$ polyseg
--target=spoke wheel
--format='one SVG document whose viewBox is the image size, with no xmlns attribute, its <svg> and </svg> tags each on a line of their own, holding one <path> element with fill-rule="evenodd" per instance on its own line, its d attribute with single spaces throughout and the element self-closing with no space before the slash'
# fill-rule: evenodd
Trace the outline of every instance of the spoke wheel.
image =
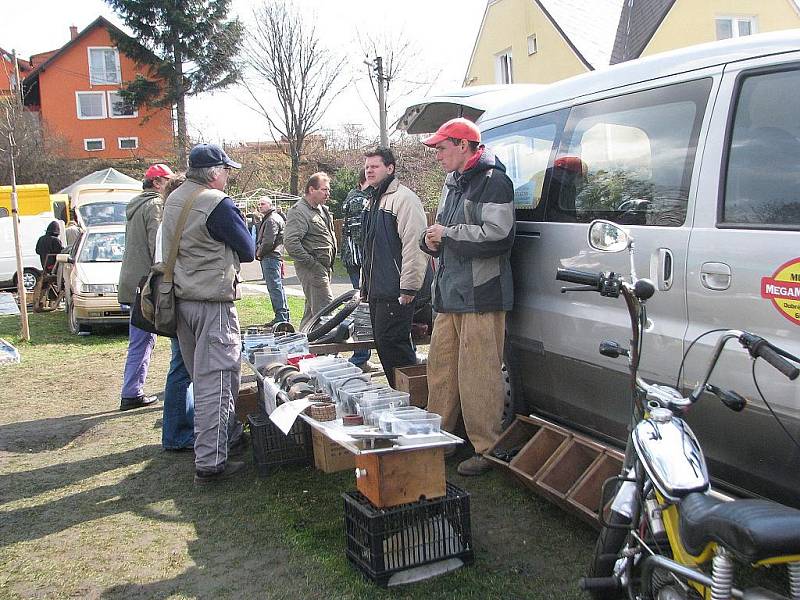
<svg viewBox="0 0 800 600">
<path fill-rule="evenodd" d="M 331 331 L 346 319 L 358 306 L 360 302 L 358 295 L 358 290 L 351 290 L 336 298 L 311 318 L 301 330 L 303 332 L 307 334 L 309 342 L 316 341 L 324 335 Z M 330 315 L 334 315 L 326 321 L 322 322 L 323 318 Z"/>
</svg>

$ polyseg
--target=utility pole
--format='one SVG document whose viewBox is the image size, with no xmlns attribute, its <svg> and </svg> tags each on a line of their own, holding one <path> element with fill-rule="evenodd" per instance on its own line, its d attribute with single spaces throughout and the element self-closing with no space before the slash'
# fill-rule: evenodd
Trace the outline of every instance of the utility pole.
<svg viewBox="0 0 800 600">
<path fill-rule="evenodd" d="M 26 291 L 24 285 L 24 272 L 19 227 L 19 213 L 16 180 L 14 159 L 14 155 L 16 148 L 13 135 L 11 128 L 11 121 L 7 107 L 6 114 L 9 127 L 8 135 L 11 170 L 11 216 L 13 224 L 14 239 L 16 256 L 17 278 L 17 285 L 20 308 L 21 324 L 21 338 L 25 341 L 30 341 L 30 333 L 28 319 Z"/>
<path fill-rule="evenodd" d="M 381 146 L 388 148 L 389 146 L 387 125 L 386 92 L 385 84 L 387 83 L 383 70 L 383 60 L 381 56 L 375 58 L 375 70 L 378 87 L 379 121 Z"/>
<path fill-rule="evenodd" d="M 18 101 L 20 109 L 23 105 L 23 98 L 22 83 L 20 79 L 19 65 L 15 49 L 12 49 L 12 56 L 15 72 L 15 76 L 16 94 Z"/>
</svg>

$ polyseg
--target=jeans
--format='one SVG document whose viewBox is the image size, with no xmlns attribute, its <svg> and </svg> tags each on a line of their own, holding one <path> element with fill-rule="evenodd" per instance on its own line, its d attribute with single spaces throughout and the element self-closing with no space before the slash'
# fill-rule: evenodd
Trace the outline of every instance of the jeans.
<svg viewBox="0 0 800 600">
<path fill-rule="evenodd" d="M 371 356 L 370 349 L 356 350 L 348 361 L 357 366 L 361 366 L 369 360 Z M 360 267 L 348 267 L 347 271 L 354 289 L 360 289 Z"/>
<path fill-rule="evenodd" d="M 156 340 L 156 335 L 129 324 L 129 340 L 128 351 L 124 368 L 123 381 L 121 392 L 121 398 L 135 398 L 142 396 L 152 351 Z"/>
<path fill-rule="evenodd" d="M 173 338 L 171 342 L 172 355 L 166 382 L 164 394 L 162 435 L 162 446 L 166 449 L 176 449 L 194 446 L 194 403 L 192 390 L 189 386 L 191 382 L 189 374 L 184 364 L 178 340 Z"/>
<path fill-rule="evenodd" d="M 281 258 L 267 257 L 261 260 L 262 273 L 268 289 L 276 321 L 289 322 L 289 311 L 285 292 L 282 285 L 281 272 Z"/>
</svg>

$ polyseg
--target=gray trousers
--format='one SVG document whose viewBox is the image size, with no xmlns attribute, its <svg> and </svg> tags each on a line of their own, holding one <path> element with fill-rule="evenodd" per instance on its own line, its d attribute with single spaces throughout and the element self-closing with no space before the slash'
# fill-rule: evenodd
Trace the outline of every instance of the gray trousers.
<svg viewBox="0 0 800 600">
<path fill-rule="evenodd" d="M 309 269 L 302 265 L 295 263 L 295 270 L 302 286 L 305 297 L 305 304 L 303 316 L 300 323 L 301 328 L 315 315 L 333 300 L 332 291 L 330 285 L 330 272 L 320 264 L 314 269 Z M 325 274 L 322 274 L 323 269 Z"/>
<path fill-rule="evenodd" d="M 238 316 L 233 302 L 208 302 L 177 300 L 178 325 L 177 329 L 178 339 L 184 362 L 193 383 L 194 400 L 195 464 L 197 471 L 216 472 L 225 469 L 229 445 L 236 442 L 242 434 L 242 426 L 235 416 L 235 405 L 239 389 L 241 344 Z"/>
</svg>

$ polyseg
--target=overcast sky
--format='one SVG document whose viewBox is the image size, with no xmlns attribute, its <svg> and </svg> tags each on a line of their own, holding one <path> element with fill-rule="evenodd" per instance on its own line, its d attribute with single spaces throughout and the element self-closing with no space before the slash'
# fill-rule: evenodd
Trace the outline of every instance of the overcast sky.
<svg viewBox="0 0 800 600">
<path fill-rule="evenodd" d="M 350 55 L 356 76 L 363 76 L 367 66 L 360 65 L 358 33 L 371 32 L 393 36 L 403 35 L 421 51 L 420 71 L 430 79 L 438 72 L 431 94 L 460 87 L 487 0 L 404 0 L 400 2 L 384 0 L 295 0 L 295 4 L 316 21 L 320 37 L 336 51 Z M 63 46 L 69 39 L 69 25 L 76 25 L 80 32 L 100 14 L 118 25 L 122 25 L 112 10 L 101 0 L 26 0 L 13 11 L 6 11 L 0 23 L 0 46 L 9 52 L 15 49 L 21 58 Z M 253 141 L 270 138 L 262 119 L 243 104 L 248 99 L 245 91 L 233 89 L 191 99 L 188 105 L 190 130 L 208 141 Z M 377 131 L 364 103 L 371 108 L 374 100 L 364 88 L 359 93 L 352 89 L 337 98 L 326 113 L 323 126 L 333 128 L 343 123 L 361 123 L 369 133 Z M 245 24 L 252 20 L 252 10 L 259 0 L 233 0 L 233 11 L 241 16 Z M 408 103 L 400 99 L 395 106 Z"/>
</svg>

